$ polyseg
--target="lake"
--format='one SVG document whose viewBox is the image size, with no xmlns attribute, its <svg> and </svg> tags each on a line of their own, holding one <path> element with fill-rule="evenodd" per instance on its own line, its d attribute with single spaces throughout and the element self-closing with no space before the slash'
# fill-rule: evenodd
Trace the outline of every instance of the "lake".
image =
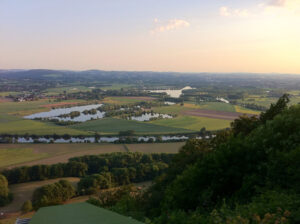
<svg viewBox="0 0 300 224">
<path fill-rule="evenodd" d="M 173 117 L 167 114 L 151 113 L 144 113 L 146 114 L 142 114 L 141 116 L 133 116 L 132 115 L 131 120 L 142 121 L 150 121 L 152 117 L 153 118 L 159 118 L 159 117 L 164 119 L 168 118 L 172 118 Z"/>
<path fill-rule="evenodd" d="M 99 119 L 104 117 L 105 112 L 101 112 L 97 110 L 96 114 L 84 114 L 83 111 L 87 110 L 96 109 L 102 106 L 104 104 L 92 104 L 94 105 L 77 106 L 66 108 L 61 108 L 53 109 L 47 112 L 44 112 L 32 114 L 24 117 L 26 119 L 49 119 L 51 120 L 56 119 L 60 121 L 67 121 L 80 122 L 84 122 L 93 119 Z M 59 117 L 62 115 L 68 114 L 76 111 L 80 112 L 80 115 L 76 117 L 70 118 L 72 117 Z"/>
<path fill-rule="evenodd" d="M 184 90 L 195 89 L 189 86 L 187 86 L 179 90 L 173 90 L 169 89 L 165 90 L 150 90 L 150 92 L 157 93 L 165 93 L 171 97 L 175 98 L 179 98 L 183 93 L 182 93 Z"/>
</svg>

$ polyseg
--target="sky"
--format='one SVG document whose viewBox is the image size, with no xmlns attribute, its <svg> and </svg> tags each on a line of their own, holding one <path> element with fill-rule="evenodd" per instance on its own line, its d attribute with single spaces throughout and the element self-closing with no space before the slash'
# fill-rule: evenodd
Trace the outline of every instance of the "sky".
<svg viewBox="0 0 300 224">
<path fill-rule="evenodd" d="M 300 74 L 300 0 L 153 0 L 0 0 L 0 69 L 28 69 L 37 68 L 83 70 L 90 69 L 144 71 L 208 72 L 242 72 L 265 73 L 285 73 Z"/>
</svg>

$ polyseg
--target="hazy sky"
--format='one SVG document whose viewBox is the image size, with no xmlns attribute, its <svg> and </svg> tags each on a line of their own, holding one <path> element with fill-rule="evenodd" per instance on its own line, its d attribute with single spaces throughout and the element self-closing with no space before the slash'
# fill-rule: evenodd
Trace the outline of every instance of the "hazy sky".
<svg viewBox="0 0 300 224">
<path fill-rule="evenodd" d="M 300 0 L 147 0 L 0 0 L 0 69 L 13 68 L 42 68 L 82 70 L 87 69 L 122 70 L 142 70 L 192 72 L 261 72 L 300 73 Z"/>
</svg>

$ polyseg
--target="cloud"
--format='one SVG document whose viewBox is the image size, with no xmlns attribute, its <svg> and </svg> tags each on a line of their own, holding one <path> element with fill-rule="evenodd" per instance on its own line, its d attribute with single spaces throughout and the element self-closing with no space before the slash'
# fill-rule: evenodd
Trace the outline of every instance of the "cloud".
<svg viewBox="0 0 300 224">
<path fill-rule="evenodd" d="M 264 0 L 261 3 L 248 9 L 233 9 L 229 7 L 225 6 L 219 8 L 219 12 L 220 16 L 227 17 L 244 18 L 251 17 L 255 17 L 265 15 L 273 15 L 288 16 L 292 15 L 295 16 L 299 16 L 300 14 L 300 0 Z"/>
<path fill-rule="evenodd" d="M 287 1 L 288 0 L 271 0 L 269 3 L 270 6 L 275 6 L 284 7 L 286 5 Z"/>
<path fill-rule="evenodd" d="M 219 9 L 219 13 L 221 16 L 228 17 L 243 17 L 245 18 L 251 16 L 251 13 L 246 9 L 232 9 L 228 7 L 224 6 Z"/>
<path fill-rule="evenodd" d="M 154 29 L 150 31 L 152 34 L 165 32 L 168 31 L 169 31 L 191 26 L 189 25 L 191 24 L 187 21 L 186 20 L 174 19 L 169 20 L 167 23 L 161 24 L 157 18 L 155 18 L 154 21 L 155 25 L 156 23 L 157 25 Z"/>
</svg>

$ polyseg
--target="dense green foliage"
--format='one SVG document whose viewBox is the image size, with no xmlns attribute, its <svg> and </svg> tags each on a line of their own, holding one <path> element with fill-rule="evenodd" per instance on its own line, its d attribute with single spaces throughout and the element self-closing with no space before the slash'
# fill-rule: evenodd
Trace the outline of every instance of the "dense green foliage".
<svg viewBox="0 0 300 224">
<path fill-rule="evenodd" d="M 28 200 L 24 202 L 21 209 L 22 211 L 22 212 L 26 213 L 32 211 L 33 207 L 32 206 L 32 202 L 29 200 Z"/>
<path fill-rule="evenodd" d="M 77 162 L 71 162 L 67 163 L 62 163 L 51 165 L 35 165 L 30 167 L 28 166 L 19 167 L 2 171 L 2 173 L 8 180 L 9 184 L 22 183 L 26 182 L 44 180 L 57 178 L 62 177 L 80 177 L 84 176 L 87 169 L 87 165 L 83 163 Z"/>
<path fill-rule="evenodd" d="M 110 171 L 117 168 L 126 168 L 133 167 L 137 168 L 138 172 L 142 172 L 140 165 L 144 164 L 156 162 L 162 162 L 168 164 L 170 163 L 174 155 L 173 154 L 161 153 L 145 154 L 137 152 L 131 152 L 125 153 L 118 152 L 114 153 L 97 155 L 90 155 L 72 158 L 69 160 L 72 162 L 78 162 L 87 164 L 88 167 L 87 174 L 95 174 L 103 172 Z"/>
<path fill-rule="evenodd" d="M 78 184 L 78 191 L 82 194 L 91 194 L 96 192 L 101 189 L 107 189 L 111 187 L 119 186 L 151 180 L 160 175 L 168 168 L 168 164 L 170 163 L 173 156 L 172 154 L 153 154 L 131 153 L 110 153 L 112 154 L 107 154 L 95 156 L 84 156 L 71 159 L 73 161 L 84 163 L 88 164 L 88 169 L 87 173 L 92 175 L 82 178 Z"/>
<path fill-rule="evenodd" d="M 70 182 L 69 182 L 65 180 L 60 180 L 60 181 L 53 184 L 46 185 L 39 188 L 34 191 L 33 198 L 33 205 L 34 209 L 39 209 L 37 208 L 53 205 L 62 204 L 62 203 L 76 195 L 76 193 L 75 189 Z"/>
<path fill-rule="evenodd" d="M 287 108 L 288 97 L 285 95 L 279 99 L 278 103 L 273 105 L 259 118 L 247 118 L 243 117 L 234 121 L 232 125 L 232 130 L 219 133 L 214 140 L 190 140 L 174 158 L 167 172 L 156 179 L 156 183 L 140 199 L 128 198 L 123 203 L 119 212 L 127 214 L 134 211 L 138 214 L 142 213 L 156 224 L 176 223 L 185 224 L 192 223 L 296 223 L 300 222 L 300 110 L 300 104 Z"/>
<path fill-rule="evenodd" d="M 5 176 L 4 176 L 0 174 L 0 206 L 2 206 L 10 202 L 12 198 L 11 194 L 10 194 L 8 186 L 8 182 Z"/>
</svg>

